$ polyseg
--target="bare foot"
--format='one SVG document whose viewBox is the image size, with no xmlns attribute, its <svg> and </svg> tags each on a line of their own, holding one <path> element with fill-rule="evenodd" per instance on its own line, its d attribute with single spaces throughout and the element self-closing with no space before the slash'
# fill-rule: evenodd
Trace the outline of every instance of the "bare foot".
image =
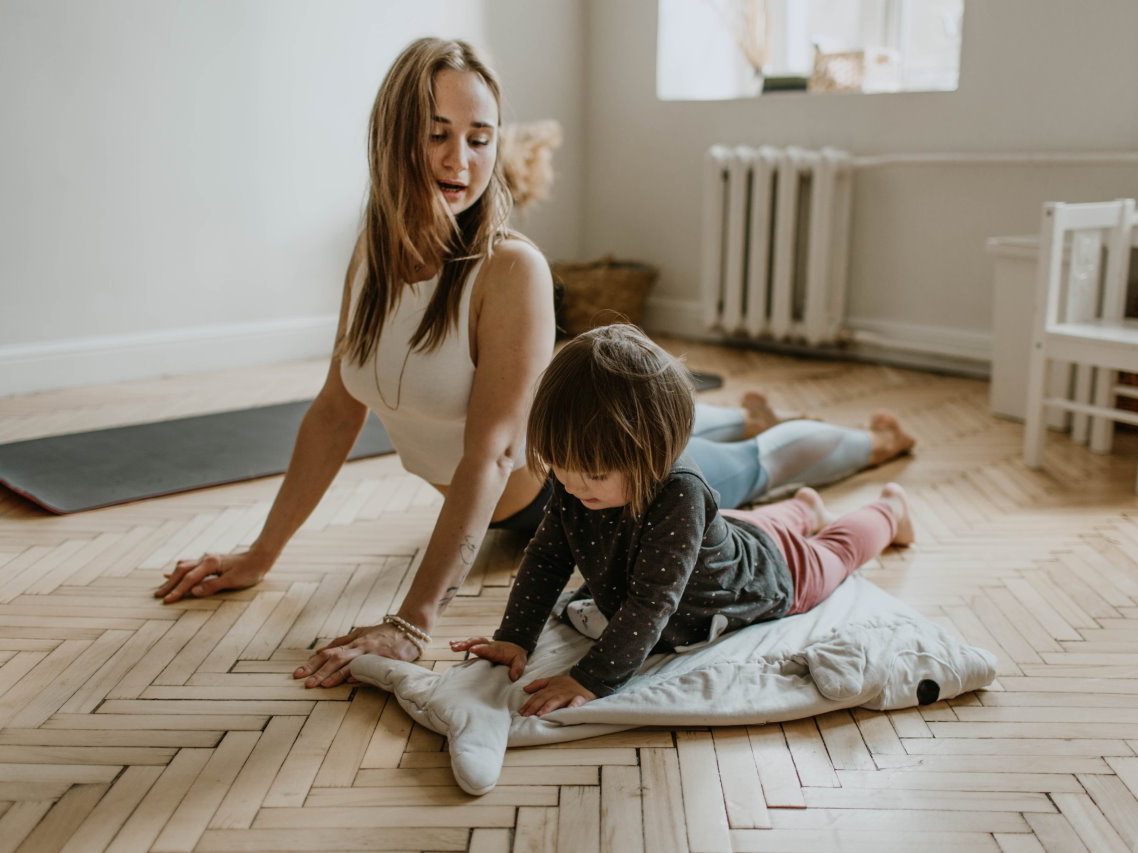
<svg viewBox="0 0 1138 853">
<path fill-rule="evenodd" d="M 874 414 L 871 419 L 869 430 L 872 436 L 872 447 L 869 462 L 870 466 L 875 466 L 908 452 L 915 446 L 915 438 L 904 430 L 895 416 L 888 412 L 881 411 Z"/>
<path fill-rule="evenodd" d="M 915 533 L 905 491 L 899 484 L 890 482 L 881 491 L 881 498 L 890 508 L 896 522 L 896 532 L 891 544 L 900 547 L 905 547 L 913 543 L 915 539 Z"/>
<path fill-rule="evenodd" d="M 802 487 L 794 494 L 793 499 L 807 504 L 813 512 L 814 517 L 812 525 L 811 534 L 816 533 L 822 528 L 836 520 L 838 516 L 827 509 L 823 499 L 817 491 L 809 487 Z"/>
<path fill-rule="evenodd" d="M 740 405 L 744 413 L 744 439 L 753 437 L 780 422 L 780 418 L 771 407 L 765 395 L 758 391 L 749 391 L 744 393 L 740 400 Z"/>
</svg>

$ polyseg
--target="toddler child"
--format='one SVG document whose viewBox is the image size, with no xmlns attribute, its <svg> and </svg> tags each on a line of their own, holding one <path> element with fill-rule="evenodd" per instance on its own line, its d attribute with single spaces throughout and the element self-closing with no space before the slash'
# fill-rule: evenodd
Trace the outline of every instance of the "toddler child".
<svg viewBox="0 0 1138 853">
<path fill-rule="evenodd" d="M 519 713 L 541 715 L 618 691 L 652 653 L 672 651 L 754 623 L 808 611 L 829 596 L 849 574 L 889 545 L 908 545 L 914 538 L 904 493 L 896 483 L 885 486 L 879 500 L 840 518 L 831 517 L 817 491 L 804 487 L 790 500 L 748 511 L 718 510 L 716 495 L 697 468 L 681 456 L 693 424 L 693 396 L 686 369 L 632 325 L 610 325 L 578 336 L 559 352 L 544 373 L 533 403 L 527 431 L 527 463 L 536 471 L 552 472 L 554 490 L 535 536 L 528 545 L 501 624 L 492 641 L 483 637 L 451 642 L 451 648 L 508 666 L 511 680 L 520 678 L 541 630 L 576 566 L 586 581 L 577 598 L 591 598 L 604 619 L 596 643 L 567 674 L 535 680 L 524 688 L 531 695 Z"/>
</svg>

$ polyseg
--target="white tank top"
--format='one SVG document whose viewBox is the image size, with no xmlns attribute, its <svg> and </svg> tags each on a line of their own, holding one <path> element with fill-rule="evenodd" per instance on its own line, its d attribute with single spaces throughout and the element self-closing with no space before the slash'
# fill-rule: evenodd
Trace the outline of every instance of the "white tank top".
<svg viewBox="0 0 1138 853">
<path fill-rule="evenodd" d="M 412 350 L 410 342 L 438 285 L 438 277 L 404 287 L 398 304 L 385 320 L 380 338 L 369 359 L 360 366 L 346 358 L 341 360 L 341 378 L 348 392 L 378 415 L 405 469 L 435 485 L 449 485 L 463 454 L 465 424 L 475 367 L 470 355 L 469 324 L 471 295 L 482 261 L 476 263 L 463 285 L 456 325 L 433 351 Z M 352 310 L 353 314 L 365 273 L 363 264 L 352 284 Z"/>
</svg>

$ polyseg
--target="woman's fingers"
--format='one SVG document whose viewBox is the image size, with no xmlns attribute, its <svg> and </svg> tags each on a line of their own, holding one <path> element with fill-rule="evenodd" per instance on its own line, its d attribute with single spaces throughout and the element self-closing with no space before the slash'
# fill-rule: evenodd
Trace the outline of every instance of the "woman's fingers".
<svg viewBox="0 0 1138 853">
<path fill-rule="evenodd" d="M 305 678 L 305 687 L 330 687 L 338 685 L 349 675 L 347 668 L 353 659 L 362 653 L 359 649 L 337 646 L 319 651 L 304 665 L 298 668 L 294 673 L 294 678 Z"/>
<path fill-rule="evenodd" d="M 357 655 L 347 656 L 341 653 L 341 648 L 356 639 L 357 631 L 353 631 L 347 635 L 336 638 L 326 645 L 318 649 L 314 655 L 303 665 L 295 670 L 293 674 L 293 678 L 307 678 L 306 687 L 323 686 L 334 686 L 322 684 L 323 680 L 339 670 L 349 665 L 352 657 Z"/>
<path fill-rule="evenodd" d="M 325 645 L 316 650 L 317 655 L 329 649 L 335 648 L 346 644 L 355 639 L 359 633 L 359 628 L 345 635 L 334 639 Z"/>
<path fill-rule="evenodd" d="M 170 593 L 179 583 L 185 574 L 191 570 L 197 565 L 197 561 L 192 563 L 187 561 L 179 561 L 174 570 L 163 575 L 167 579 L 154 593 L 155 597 L 163 597 Z"/>
<path fill-rule="evenodd" d="M 322 666 L 306 681 L 306 686 L 319 686 L 327 688 L 337 686 L 345 680 L 350 674 L 349 666 L 352 660 L 360 654 L 359 650 L 349 649 L 342 655 L 327 656 Z"/>
<path fill-rule="evenodd" d="M 173 603 L 180 600 L 192 591 L 194 587 L 198 585 L 217 572 L 220 567 L 220 561 L 212 555 L 207 555 L 193 565 L 182 566 L 178 567 L 167 582 L 155 594 L 161 597 L 165 603 Z"/>
<path fill-rule="evenodd" d="M 350 678 L 349 666 L 352 660 L 363 654 L 375 654 L 400 660 L 414 660 L 418 655 L 418 649 L 389 624 L 357 629 L 347 635 L 337 638 L 317 651 L 308 661 L 293 672 L 293 678 L 305 680 L 305 687 L 333 687 Z"/>
<path fill-rule="evenodd" d="M 190 592 L 194 597 L 205 597 L 232 587 L 232 583 L 227 581 L 224 576 L 215 576 L 209 577 L 208 575 L 205 580 L 191 587 Z"/>
<path fill-rule="evenodd" d="M 180 560 L 172 571 L 165 575 L 166 580 L 154 594 L 158 597 L 162 597 L 165 603 L 172 603 L 186 596 L 205 597 L 224 590 L 244 588 L 258 584 L 268 570 L 263 561 L 243 552 L 225 555 L 207 554 L 196 560 Z"/>
</svg>

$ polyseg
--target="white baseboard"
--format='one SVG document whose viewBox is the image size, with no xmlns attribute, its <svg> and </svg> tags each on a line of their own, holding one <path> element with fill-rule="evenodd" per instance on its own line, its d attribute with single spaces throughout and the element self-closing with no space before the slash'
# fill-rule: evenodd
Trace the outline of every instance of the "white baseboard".
<svg viewBox="0 0 1138 853">
<path fill-rule="evenodd" d="M 333 315 L 247 323 L 228 324 L 157 332 L 0 347 L 0 396 L 197 372 L 234 367 L 251 366 L 326 356 L 331 352 L 337 321 Z"/>
<path fill-rule="evenodd" d="M 716 341 L 723 340 L 724 335 L 708 330 L 703 323 L 703 308 L 699 300 L 687 300 L 658 297 L 652 297 L 646 303 L 642 324 L 647 330 L 695 340 Z"/>
<path fill-rule="evenodd" d="M 0 396 L 238 367 L 328 356 L 337 324 L 334 315 L 314 317 L 182 329 L 159 332 L 0 347 Z M 959 369 L 962 361 L 986 368 L 991 358 L 991 334 L 922 325 L 852 318 L 847 323 L 853 334 L 853 351 L 864 358 L 879 350 L 890 352 L 890 362 L 942 369 Z M 643 324 L 652 331 L 703 341 L 726 341 L 725 335 L 705 329 L 699 300 L 654 298 L 647 304 Z"/>
<path fill-rule="evenodd" d="M 992 339 L 990 333 L 916 324 L 851 317 L 845 323 L 851 335 L 851 344 L 841 351 L 834 350 L 832 354 L 839 355 L 843 351 L 860 359 L 881 360 L 898 365 L 979 375 L 986 375 L 992 358 Z M 652 331 L 696 340 L 730 342 L 729 337 L 707 329 L 702 322 L 702 307 L 700 301 L 669 298 L 655 298 L 648 301 L 643 324 Z"/>
<path fill-rule="evenodd" d="M 856 317 L 849 317 L 845 325 L 853 334 L 853 339 L 857 344 L 931 355 L 990 363 L 992 355 L 992 338 L 990 333 L 891 321 L 879 321 Z"/>
</svg>

